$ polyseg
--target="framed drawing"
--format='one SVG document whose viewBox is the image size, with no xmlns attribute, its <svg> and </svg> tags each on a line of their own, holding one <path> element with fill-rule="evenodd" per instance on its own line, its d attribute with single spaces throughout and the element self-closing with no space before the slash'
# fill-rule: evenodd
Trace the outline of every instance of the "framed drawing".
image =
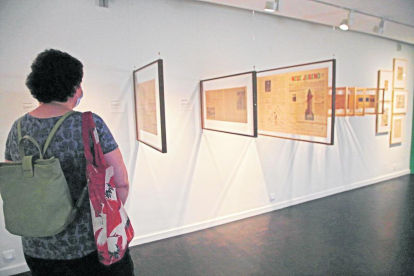
<svg viewBox="0 0 414 276">
<path fill-rule="evenodd" d="M 354 87 L 346 87 L 347 99 L 348 97 L 346 111 L 346 116 L 355 116 L 356 98 L 356 88 Z"/>
<path fill-rule="evenodd" d="M 391 145 L 395 144 L 399 144 L 402 143 L 403 139 L 404 131 L 404 115 L 393 115 L 392 118 L 391 132 L 390 139 L 390 143 Z"/>
<path fill-rule="evenodd" d="M 379 101 L 391 101 L 392 92 L 393 86 L 393 71 L 383 70 L 379 70 L 378 73 L 378 86 L 377 84 L 378 89 L 384 89 L 384 94 L 380 94 L 378 100 Z"/>
<path fill-rule="evenodd" d="M 334 141 L 335 99 L 336 95 L 335 74 L 335 68 L 336 60 L 329 60 L 261 71 L 257 73 L 258 97 L 258 131 L 260 135 L 270 136 L 294 140 L 333 145 Z M 328 116 L 328 96 L 330 86 L 332 91 L 331 94 L 331 117 Z"/>
<path fill-rule="evenodd" d="M 364 88 L 355 88 L 356 103 L 355 104 L 355 116 L 364 116 L 365 114 L 365 99 L 366 89 Z"/>
<path fill-rule="evenodd" d="M 383 113 L 384 103 L 387 102 L 391 102 L 390 100 L 388 101 L 378 100 L 377 103 L 377 114 L 381 114 Z M 385 97 L 385 89 L 378 89 L 377 94 L 378 92 L 377 97 L 377 99 L 384 99 Z"/>
<path fill-rule="evenodd" d="M 393 88 L 404 89 L 406 88 L 407 72 L 407 60 L 399 59 L 394 59 L 393 66 L 394 73 L 393 74 Z"/>
<path fill-rule="evenodd" d="M 388 133 L 390 130 L 392 113 L 391 110 L 391 102 L 377 102 L 379 103 L 377 104 L 382 106 L 382 113 L 377 114 L 376 119 L 376 133 L 380 134 L 381 133 Z"/>
<path fill-rule="evenodd" d="M 342 87 L 338 88 L 337 86 L 336 90 L 335 105 L 335 116 L 338 117 L 342 117 L 346 116 L 346 106 L 348 99 L 347 89 L 346 87 Z M 332 88 L 329 88 L 329 92 L 327 100 L 328 106 L 328 116 L 332 116 Z"/>
<path fill-rule="evenodd" d="M 163 72 L 163 61 L 160 59 L 144 66 L 138 69 L 133 72 L 134 92 L 135 115 L 136 129 L 136 136 L 137 140 L 163 153 L 167 153 L 166 135 L 165 112 L 164 87 Z"/>
<path fill-rule="evenodd" d="M 408 100 L 408 92 L 404 90 L 394 90 L 393 93 L 393 114 L 405 113 L 407 112 Z"/>
<path fill-rule="evenodd" d="M 378 89 L 376 88 L 366 88 L 365 93 L 364 110 L 365 114 L 373 114 L 373 115 L 377 114 L 377 105 Z"/>
<path fill-rule="evenodd" d="M 256 76 L 256 71 L 243 73 L 210 79 L 200 81 L 200 95 L 201 105 L 202 127 L 204 129 L 253 137 L 257 137 L 257 99 Z M 271 89 L 271 84 L 267 83 L 265 89 Z"/>
</svg>

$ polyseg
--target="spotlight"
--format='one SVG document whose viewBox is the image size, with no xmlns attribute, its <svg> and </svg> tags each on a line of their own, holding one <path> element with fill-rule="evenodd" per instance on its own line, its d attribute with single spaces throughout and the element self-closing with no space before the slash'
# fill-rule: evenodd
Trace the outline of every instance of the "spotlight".
<svg viewBox="0 0 414 276">
<path fill-rule="evenodd" d="M 375 30 L 373 31 L 379 34 L 382 34 L 384 31 L 385 20 L 383 19 L 382 18 L 380 23 L 379 26 L 375 26 L 373 30 Z"/>
<path fill-rule="evenodd" d="M 346 19 L 344 19 L 341 23 L 339 27 L 341 30 L 346 31 L 349 29 L 348 23 Z"/>
<path fill-rule="evenodd" d="M 277 0 L 273 1 L 267 1 L 265 5 L 265 9 L 263 9 L 267 12 L 273 12 L 280 11 L 281 1 L 282 0 Z"/>
<path fill-rule="evenodd" d="M 353 25 L 354 21 L 354 12 L 355 11 L 351 10 L 348 15 L 348 19 L 344 19 L 341 23 L 339 27 L 340 29 L 345 31 L 349 29 L 349 27 Z"/>
</svg>

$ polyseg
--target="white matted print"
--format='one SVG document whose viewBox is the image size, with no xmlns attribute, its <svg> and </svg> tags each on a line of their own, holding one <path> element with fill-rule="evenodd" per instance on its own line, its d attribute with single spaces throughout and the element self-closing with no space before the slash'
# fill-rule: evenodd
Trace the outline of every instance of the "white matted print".
<svg viewBox="0 0 414 276">
<path fill-rule="evenodd" d="M 407 60 L 399 59 L 394 59 L 393 70 L 394 70 L 393 85 L 394 88 L 402 89 L 406 89 L 407 71 Z"/>
<path fill-rule="evenodd" d="M 405 116 L 403 115 L 393 115 L 392 118 L 392 122 L 390 139 L 390 143 L 391 145 L 396 144 L 400 144 L 403 142 L 404 130 L 404 124 Z"/>
<path fill-rule="evenodd" d="M 404 90 L 394 90 L 393 93 L 393 114 L 407 113 L 408 97 L 408 92 Z"/>
<path fill-rule="evenodd" d="M 391 101 L 392 92 L 393 86 L 393 71 L 383 70 L 379 70 L 378 73 L 378 88 L 380 89 L 384 89 L 384 94 L 380 93 L 379 96 L 378 101 Z"/>
<path fill-rule="evenodd" d="M 253 137 L 257 137 L 257 111 L 256 72 L 248 72 L 244 73 L 209 79 L 200 81 L 200 93 L 202 116 L 202 127 L 203 129 L 216 131 Z"/>
<path fill-rule="evenodd" d="M 144 66 L 138 69 L 133 72 L 134 90 L 135 117 L 136 125 L 136 134 L 137 140 L 163 153 L 167 153 L 166 137 L 165 114 L 164 88 L 163 69 L 163 61 L 160 59 Z"/>
<path fill-rule="evenodd" d="M 383 112 L 378 114 L 377 113 L 376 124 L 376 133 L 387 133 L 390 131 L 391 125 L 391 119 L 392 115 L 391 108 L 391 102 L 379 102 L 378 104 L 383 107 L 382 108 Z"/>
</svg>

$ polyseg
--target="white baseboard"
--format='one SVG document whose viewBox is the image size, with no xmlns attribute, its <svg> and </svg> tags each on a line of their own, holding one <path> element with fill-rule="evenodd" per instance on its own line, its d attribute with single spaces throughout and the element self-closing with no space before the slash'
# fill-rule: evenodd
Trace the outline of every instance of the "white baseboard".
<svg viewBox="0 0 414 276">
<path fill-rule="evenodd" d="M 130 244 L 130 246 L 134 246 L 185 234 L 221 225 L 239 220 L 292 206 L 344 192 L 370 185 L 395 178 L 405 175 L 410 174 L 410 170 L 409 169 L 372 179 L 365 181 L 363 181 L 329 190 L 302 197 L 279 203 L 266 206 L 226 216 L 198 223 L 164 231 L 143 236 L 136 236 Z M 0 269 L 0 276 L 7 276 L 21 273 L 29 271 L 29 269 L 25 262 L 24 263 Z"/>
<path fill-rule="evenodd" d="M 287 201 L 269 205 L 246 211 L 198 223 L 151 234 L 143 236 L 138 236 L 134 238 L 130 244 L 130 246 L 134 246 L 143 244 L 168 238 L 201 230 L 247 218 L 270 212 L 303 203 L 322 198 L 344 192 L 370 185 L 395 178 L 405 175 L 410 174 L 410 170 L 407 169 L 402 171 L 379 177 L 372 179 L 351 184 L 336 188 Z"/>
<path fill-rule="evenodd" d="M 3 268 L 0 269 L 0 276 L 7 276 L 22 273 L 30 271 L 26 263 L 24 262 L 25 263 L 16 264 L 12 266 Z"/>
</svg>

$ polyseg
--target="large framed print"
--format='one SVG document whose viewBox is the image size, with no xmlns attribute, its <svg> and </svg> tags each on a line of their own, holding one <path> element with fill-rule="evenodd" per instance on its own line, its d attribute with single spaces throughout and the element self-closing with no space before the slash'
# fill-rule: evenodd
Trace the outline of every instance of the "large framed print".
<svg viewBox="0 0 414 276">
<path fill-rule="evenodd" d="M 346 116 L 355 116 L 356 98 L 356 88 L 354 87 L 346 87 L 347 99 Z"/>
<path fill-rule="evenodd" d="M 329 60 L 261 71 L 257 73 L 258 101 L 258 129 L 259 135 L 264 135 L 294 140 L 333 145 L 334 141 L 335 101 L 336 94 L 335 75 L 335 68 L 336 60 Z M 331 112 L 332 116 L 329 117 L 328 93 L 332 94 L 330 98 L 332 110 Z M 333 90 L 329 92 L 330 87 Z"/>
<path fill-rule="evenodd" d="M 336 88 L 335 107 L 335 116 L 338 117 L 342 117 L 346 116 L 347 103 L 348 99 L 347 87 L 338 87 Z M 327 103 L 328 103 L 328 116 L 332 116 L 332 90 L 330 87 L 329 91 Z"/>
<path fill-rule="evenodd" d="M 378 113 L 376 117 L 376 133 L 380 134 L 383 133 L 387 133 L 390 131 L 391 125 L 391 119 L 392 115 L 391 108 L 391 102 L 379 102 L 378 105 L 383 107 L 382 108 L 382 113 Z"/>
<path fill-rule="evenodd" d="M 164 87 L 163 70 L 163 60 L 159 59 L 138 69 L 133 72 L 134 92 L 135 113 L 136 131 L 136 136 L 137 140 L 163 153 L 167 152 L 166 134 L 165 113 Z"/>
<path fill-rule="evenodd" d="M 378 73 L 378 89 L 384 89 L 384 94 L 380 94 L 378 100 L 379 101 L 391 101 L 392 92 L 393 86 L 393 71 L 383 70 L 379 70 Z"/>
<path fill-rule="evenodd" d="M 392 145 L 396 144 L 400 144 L 403 142 L 404 128 L 404 115 L 393 115 L 392 118 L 391 132 L 390 139 L 390 144 Z"/>
<path fill-rule="evenodd" d="M 393 93 L 393 114 L 407 113 L 408 99 L 408 91 L 402 90 L 394 90 Z"/>
<path fill-rule="evenodd" d="M 201 105 L 202 127 L 203 129 L 253 137 L 257 137 L 257 100 L 256 71 L 255 71 L 209 79 L 200 81 L 200 95 Z"/>
<path fill-rule="evenodd" d="M 401 59 L 394 59 L 393 68 L 394 71 L 393 76 L 393 87 L 399 89 L 405 89 L 406 87 L 407 73 L 407 60 Z"/>
<path fill-rule="evenodd" d="M 364 110 L 365 114 L 370 114 L 374 115 L 377 114 L 377 107 L 378 91 L 380 91 L 376 88 L 366 88 L 365 93 Z"/>
</svg>

